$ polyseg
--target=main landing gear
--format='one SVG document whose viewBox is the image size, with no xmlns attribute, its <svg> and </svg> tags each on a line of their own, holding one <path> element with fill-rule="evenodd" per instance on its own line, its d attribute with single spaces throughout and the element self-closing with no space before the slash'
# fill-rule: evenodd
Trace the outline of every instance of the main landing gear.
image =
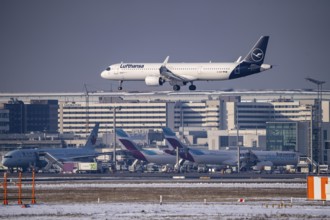
<svg viewBox="0 0 330 220">
<path fill-rule="evenodd" d="M 196 86 L 192 84 L 189 86 L 189 90 L 193 91 L 196 90 Z M 178 85 L 174 85 L 173 88 L 174 91 L 179 91 L 180 90 L 180 86 Z"/>
<path fill-rule="evenodd" d="M 189 90 L 193 91 L 196 90 L 196 86 L 192 84 L 189 86 Z"/>
<path fill-rule="evenodd" d="M 180 90 L 180 86 L 178 85 L 174 85 L 173 88 L 174 91 L 179 91 Z"/>
</svg>

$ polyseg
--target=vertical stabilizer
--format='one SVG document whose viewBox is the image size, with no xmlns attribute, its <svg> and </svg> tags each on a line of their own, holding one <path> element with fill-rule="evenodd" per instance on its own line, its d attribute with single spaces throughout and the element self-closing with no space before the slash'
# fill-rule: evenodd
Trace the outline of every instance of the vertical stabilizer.
<svg viewBox="0 0 330 220">
<path fill-rule="evenodd" d="M 170 128 L 166 127 L 165 128 L 161 128 L 163 129 L 163 133 L 167 142 L 169 143 L 170 147 L 174 148 L 174 149 L 178 148 L 180 149 L 184 149 L 186 146 L 179 140 L 175 134 Z"/>
<path fill-rule="evenodd" d="M 136 145 L 124 130 L 120 129 L 116 129 L 116 132 L 117 138 L 126 150 L 133 151 L 139 151 L 142 149 Z"/>
<path fill-rule="evenodd" d="M 136 144 L 128 135 L 124 130 L 120 129 L 116 129 L 115 133 L 116 131 L 117 138 L 125 149 L 131 152 L 136 159 L 147 161 L 147 160 L 143 153 L 143 150 L 139 147 Z"/>
<path fill-rule="evenodd" d="M 254 46 L 246 56 L 243 61 L 248 63 L 260 65 L 263 64 L 266 53 L 267 46 L 268 44 L 269 36 L 262 36 L 257 42 Z"/>
<path fill-rule="evenodd" d="M 176 150 L 178 147 L 179 151 L 179 154 L 182 159 L 187 160 L 194 162 L 195 161 L 193 157 L 190 152 L 190 149 L 179 140 L 175 134 L 170 128 L 166 127 L 164 128 L 162 128 L 166 140 L 170 146 Z"/>
<path fill-rule="evenodd" d="M 97 140 L 99 127 L 99 123 L 95 123 L 95 125 L 90 134 L 85 145 L 85 147 L 94 147 L 94 144 L 95 146 Z"/>
</svg>

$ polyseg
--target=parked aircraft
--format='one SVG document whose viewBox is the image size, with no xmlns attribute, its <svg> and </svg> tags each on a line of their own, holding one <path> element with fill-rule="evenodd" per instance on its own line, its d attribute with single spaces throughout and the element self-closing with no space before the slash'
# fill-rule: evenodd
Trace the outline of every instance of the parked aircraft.
<svg viewBox="0 0 330 220">
<path fill-rule="evenodd" d="M 145 161 L 149 163 L 153 163 L 161 165 L 170 164 L 176 164 L 176 157 L 173 155 L 169 154 L 164 151 L 160 150 L 155 150 L 143 149 L 136 145 L 124 130 L 120 129 L 116 129 L 117 138 L 120 142 L 124 148 L 132 153 L 133 157 L 139 160 Z"/>
<path fill-rule="evenodd" d="M 181 142 L 176 136 L 174 132 L 169 128 L 163 128 L 163 131 L 165 138 L 171 147 L 180 149 L 180 157 L 186 160 L 197 163 L 202 164 L 215 164 L 232 165 L 237 165 L 237 150 L 204 150 L 196 149 L 188 147 Z M 254 165 L 261 167 L 262 166 L 276 166 L 293 165 L 297 165 L 298 161 L 298 153 L 294 152 L 282 151 L 273 151 L 245 150 L 241 150 L 240 155 L 241 167 L 246 169 L 251 166 Z"/>
<path fill-rule="evenodd" d="M 209 164 L 226 165 L 230 165 L 232 166 L 237 165 L 237 153 L 236 151 L 226 150 L 204 150 L 193 148 L 188 147 L 179 140 L 171 129 L 167 128 L 163 128 L 163 132 L 166 140 L 169 143 L 170 147 L 174 148 L 174 149 L 178 148 L 180 149 L 179 154 L 182 159 L 191 161 L 192 162 L 200 164 Z"/>
<path fill-rule="evenodd" d="M 196 90 L 196 87 L 193 83 L 194 81 L 227 80 L 239 78 L 247 76 L 267 70 L 271 69 L 273 65 L 263 64 L 266 52 L 269 36 L 262 36 L 242 61 L 240 56 L 236 62 L 224 63 L 168 63 L 169 57 L 168 55 L 163 63 L 120 63 L 111 65 L 101 73 L 101 77 L 105 79 L 119 81 L 119 85 L 118 90 L 122 90 L 122 85 L 123 81 L 145 81 L 146 85 L 151 86 L 160 86 L 167 82 L 172 85 L 174 91 L 179 91 L 181 86 L 190 83 L 189 90 Z"/>
<path fill-rule="evenodd" d="M 14 168 L 20 168 L 24 171 L 32 166 L 39 168 L 46 166 L 47 162 L 39 159 L 39 154 L 48 154 L 55 159 L 62 162 L 67 161 L 74 161 L 91 160 L 99 155 L 94 148 L 98 135 L 99 123 L 96 123 L 88 138 L 86 143 L 84 147 L 80 148 L 57 148 L 35 149 L 19 149 L 8 152 L 4 157 L 3 161 L 3 165 L 7 167 L 11 170 Z"/>
</svg>

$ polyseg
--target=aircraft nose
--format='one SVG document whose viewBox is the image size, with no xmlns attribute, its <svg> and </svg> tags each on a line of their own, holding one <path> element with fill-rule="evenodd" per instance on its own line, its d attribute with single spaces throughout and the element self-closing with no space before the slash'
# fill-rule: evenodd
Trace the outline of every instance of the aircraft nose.
<svg viewBox="0 0 330 220">
<path fill-rule="evenodd" d="M 101 77 L 103 78 L 107 78 L 108 74 L 108 71 L 105 70 L 101 72 Z"/>
<path fill-rule="evenodd" d="M 9 164 L 8 165 L 8 160 L 4 158 L 2 162 L 3 165 L 7 167 Z"/>
</svg>

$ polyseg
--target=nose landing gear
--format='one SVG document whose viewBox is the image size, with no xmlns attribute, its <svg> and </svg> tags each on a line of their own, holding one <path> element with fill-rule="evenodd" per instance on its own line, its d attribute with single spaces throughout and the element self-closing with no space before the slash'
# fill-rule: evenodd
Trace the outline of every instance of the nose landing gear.
<svg viewBox="0 0 330 220">
<path fill-rule="evenodd" d="M 118 90 L 122 90 L 123 89 L 122 85 L 123 81 L 121 80 L 119 83 L 119 85 Z"/>
</svg>

